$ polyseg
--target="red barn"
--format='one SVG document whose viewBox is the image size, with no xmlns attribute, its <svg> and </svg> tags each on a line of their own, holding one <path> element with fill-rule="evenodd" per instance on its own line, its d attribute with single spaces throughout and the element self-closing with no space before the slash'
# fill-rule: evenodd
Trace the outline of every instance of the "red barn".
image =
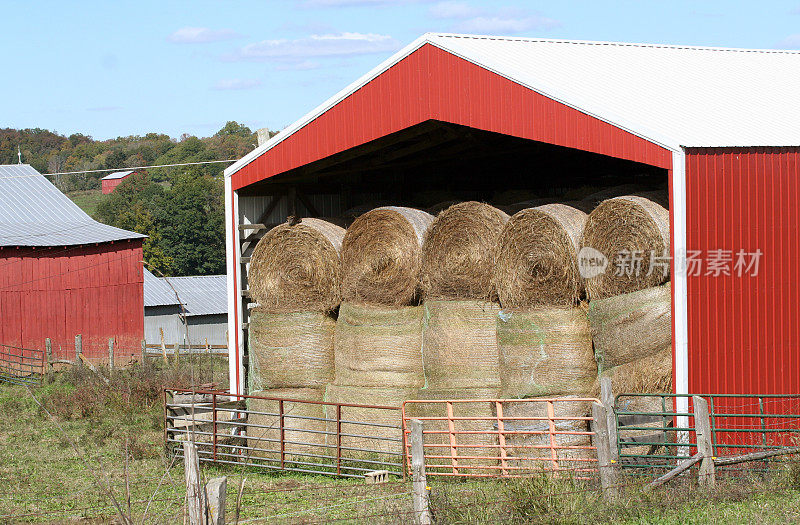
<svg viewBox="0 0 800 525">
<path fill-rule="evenodd" d="M 242 292 L 247 286 L 247 260 L 261 227 L 283 220 L 287 214 L 336 215 L 349 208 L 383 200 L 402 205 L 412 192 L 430 191 L 484 199 L 502 189 L 526 188 L 547 196 L 548 189 L 619 184 L 647 180 L 668 186 L 670 194 L 674 382 L 677 393 L 800 393 L 800 314 L 794 301 L 800 294 L 800 120 L 800 51 L 749 50 L 640 44 L 427 34 L 413 42 L 226 170 L 229 297 L 232 389 L 243 390 L 248 308 Z M 727 272 L 687 271 L 683 264 L 692 252 L 728 261 Z M 746 273 L 737 275 L 738 254 L 746 254 Z"/>
<path fill-rule="evenodd" d="M 143 338 L 143 298 L 142 243 L 144 235 L 119 229 L 94 221 L 44 177 L 29 165 L 0 165 L 0 344 L 44 350 L 46 337 L 51 339 L 54 357 L 70 359 L 75 357 L 75 336 L 81 334 L 84 356 L 108 359 L 108 338 L 116 338 L 116 358 L 123 360 L 140 353 L 140 343 Z"/>
<path fill-rule="evenodd" d="M 119 172 L 114 172 L 102 178 L 101 181 L 102 194 L 108 194 L 112 193 L 121 182 L 136 171 L 117 171 Z"/>
</svg>

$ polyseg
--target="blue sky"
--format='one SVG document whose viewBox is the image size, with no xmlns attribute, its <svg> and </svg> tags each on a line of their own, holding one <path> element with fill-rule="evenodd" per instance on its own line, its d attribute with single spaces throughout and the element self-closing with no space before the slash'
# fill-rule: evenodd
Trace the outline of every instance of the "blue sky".
<svg viewBox="0 0 800 525">
<path fill-rule="evenodd" d="M 631 1 L 409 0 L 240 0 L 38 1 L 1 0 L 0 37 L 4 76 L 0 89 L 0 127 L 40 127 L 68 134 L 79 131 L 100 139 L 155 131 L 177 137 L 184 133 L 207 137 L 229 120 L 237 120 L 254 128 L 282 129 L 425 31 L 757 48 L 800 48 L 800 0 L 772 1 Z"/>
</svg>

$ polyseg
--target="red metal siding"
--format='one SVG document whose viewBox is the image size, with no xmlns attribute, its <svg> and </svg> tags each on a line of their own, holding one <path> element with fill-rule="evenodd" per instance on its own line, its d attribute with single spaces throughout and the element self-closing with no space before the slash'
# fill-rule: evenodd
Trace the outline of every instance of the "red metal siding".
<svg viewBox="0 0 800 525">
<path fill-rule="evenodd" d="M 125 178 L 115 179 L 102 180 L 101 183 L 102 194 L 108 194 L 112 193 L 115 189 Z"/>
<path fill-rule="evenodd" d="M 74 357 L 74 339 L 76 334 L 82 334 L 84 354 L 88 357 L 108 358 L 108 338 L 116 338 L 115 357 L 123 359 L 140 353 L 140 343 L 144 336 L 143 303 L 142 245 L 139 240 L 84 246 L 45 248 L 0 248 L 0 343 L 43 350 L 45 337 L 51 338 L 54 357 L 67 358 Z"/>
<path fill-rule="evenodd" d="M 800 148 L 705 148 L 687 150 L 687 250 L 703 250 L 703 259 L 708 250 L 721 249 L 736 251 L 763 252 L 757 276 L 719 276 L 702 275 L 688 277 L 688 305 L 689 345 L 688 354 L 689 392 L 787 394 L 800 392 L 800 313 L 797 306 L 800 289 Z"/>
<path fill-rule="evenodd" d="M 268 151 L 234 174 L 232 180 L 233 190 L 432 119 L 557 145 L 575 148 L 670 169 L 672 161 L 671 152 L 646 140 L 550 99 L 505 78 L 431 45 L 426 44 Z"/>
</svg>

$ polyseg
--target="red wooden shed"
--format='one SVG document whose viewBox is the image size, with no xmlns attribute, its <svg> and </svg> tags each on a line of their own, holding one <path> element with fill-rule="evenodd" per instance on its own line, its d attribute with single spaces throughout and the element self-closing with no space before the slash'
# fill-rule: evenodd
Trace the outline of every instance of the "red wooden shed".
<svg viewBox="0 0 800 525">
<path fill-rule="evenodd" d="M 136 171 L 117 171 L 109 174 L 101 179 L 101 186 L 102 194 L 108 194 L 112 193 L 121 182 Z"/>
<path fill-rule="evenodd" d="M 116 339 L 115 358 L 126 361 L 133 355 L 139 355 L 143 336 L 143 310 L 142 235 L 102 224 L 93 220 L 32 167 L 27 165 L 0 165 L 0 344 L 23 348 L 44 350 L 46 337 L 51 339 L 54 358 L 75 359 L 75 335 L 81 335 L 84 356 L 108 359 L 108 338 Z"/>
<path fill-rule="evenodd" d="M 350 207 L 386 199 L 401 204 L 410 192 L 431 189 L 479 199 L 503 189 L 568 187 L 660 180 L 669 187 L 672 263 L 674 382 L 676 393 L 800 393 L 800 315 L 793 301 L 800 295 L 800 208 L 796 205 L 800 194 L 800 52 L 432 34 L 425 34 L 226 170 L 226 186 L 229 298 L 232 388 L 243 390 L 247 305 L 242 299 L 248 258 L 258 231 L 247 224 L 279 222 L 288 213 L 334 215 Z M 697 253 L 728 263 L 726 271 L 697 270 L 691 263 Z M 299 202 L 284 197 L 305 194 Z"/>
</svg>

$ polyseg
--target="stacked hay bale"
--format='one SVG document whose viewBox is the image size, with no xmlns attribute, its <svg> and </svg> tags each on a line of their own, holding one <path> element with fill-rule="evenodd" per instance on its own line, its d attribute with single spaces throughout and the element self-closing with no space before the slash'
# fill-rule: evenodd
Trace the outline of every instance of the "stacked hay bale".
<svg viewBox="0 0 800 525">
<path fill-rule="evenodd" d="M 335 323 L 330 313 L 340 302 L 341 267 L 339 257 L 345 230 L 324 220 L 303 218 L 298 224 L 284 224 L 273 229 L 260 240 L 253 253 L 249 278 L 251 293 L 258 306 L 251 311 L 249 334 L 249 392 L 253 395 L 318 402 L 323 400 L 326 384 L 333 379 L 334 364 L 333 343 Z M 277 401 L 252 399 L 248 401 L 251 448 L 259 449 L 253 453 L 258 457 L 274 457 L 279 451 L 279 405 Z M 284 432 L 285 440 L 320 445 L 325 445 L 325 435 L 301 430 L 320 432 L 325 430 L 324 422 L 306 418 L 323 418 L 324 412 L 320 405 L 286 402 L 284 406 L 284 425 L 289 429 Z M 284 449 L 288 455 L 312 451 L 320 454 L 321 447 L 289 444 Z"/>
<path fill-rule="evenodd" d="M 418 300 L 422 240 L 434 217 L 423 211 L 400 207 L 385 207 L 372 210 L 358 217 L 348 229 L 343 241 L 342 256 L 342 286 L 343 300 L 336 325 L 334 348 L 335 362 L 334 382 L 328 387 L 326 401 L 338 403 L 400 406 L 404 400 L 413 398 L 424 382 L 422 359 L 422 308 L 416 304 Z M 356 420 L 365 416 L 369 422 L 385 425 L 398 425 L 394 414 L 366 409 L 346 409 L 342 419 Z M 399 445 L 390 441 L 346 436 L 342 446 L 396 452 Z M 345 424 L 341 432 L 348 434 L 400 438 L 400 432 L 392 428 Z"/>
<path fill-rule="evenodd" d="M 663 265 L 651 267 L 651 253 L 659 257 L 669 254 L 669 213 L 664 205 L 666 200 L 662 194 L 647 193 L 613 198 L 604 201 L 589 215 L 581 245 L 600 251 L 607 259 L 610 267 L 604 272 L 585 281 L 590 300 L 589 315 L 596 356 L 601 375 L 611 375 L 614 392 L 647 393 L 670 391 L 672 384 L 671 323 L 670 283 L 662 284 L 670 278 L 668 260 L 662 259 Z M 628 261 L 622 271 L 612 266 L 620 255 Z M 642 254 L 640 262 L 627 256 L 632 253 Z"/>
<path fill-rule="evenodd" d="M 505 398 L 556 397 L 570 400 L 588 396 L 597 373 L 589 326 L 584 307 L 580 303 L 584 291 L 577 258 L 579 243 L 587 217 L 583 211 L 565 204 L 546 204 L 517 212 L 506 225 L 496 246 L 494 277 L 503 310 L 497 320 L 497 338 L 500 354 L 501 396 Z M 518 430 L 532 433 L 511 436 L 506 440 L 516 448 L 516 452 L 528 457 L 549 456 L 549 436 L 536 433 L 547 429 L 547 421 L 533 421 Z M 586 416 L 589 407 L 587 402 L 560 402 L 555 403 L 562 416 Z M 541 403 L 518 404 L 519 417 L 540 417 L 546 405 Z M 561 435 L 556 440 L 560 446 L 589 446 L 588 435 Z M 589 448 L 557 452 L 558 461 L 590 456 Z M 575 430 L 586 431 L 582 422 Z"/>
</svg>

